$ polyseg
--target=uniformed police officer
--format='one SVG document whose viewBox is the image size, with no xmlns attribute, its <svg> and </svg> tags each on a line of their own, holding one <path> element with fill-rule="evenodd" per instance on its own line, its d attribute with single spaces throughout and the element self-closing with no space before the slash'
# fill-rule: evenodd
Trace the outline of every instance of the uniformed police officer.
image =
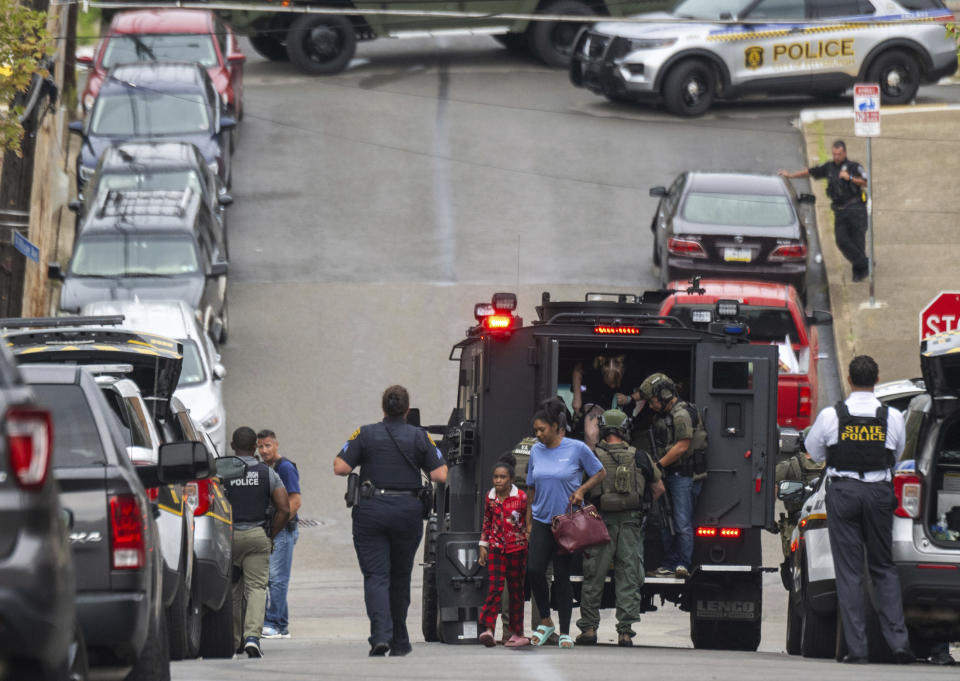
<svg viewBox="0 0 960 681">
<path fill-rule="evenodd" d="M 868 276 L 869 260 L 865 251 L 865 237 L 867 229 L 867 217 L 864 193 L 868 180 L 863 166 L 847 157 L 846 146 L 844 140 L 836 140 L 831 147 L 832 160 L 820 165 L 794 172 L 780 170 L 779 175 L 788 178 L 810 177 L 828 180 L 827 193 L 832 202 L 835 219 L 835 239 L 837 247 L 852 265 L 853 270 L 852 275 L 853 281 L 860 281 Z"/>
<path fill-rule="evenodd" d="M 227 481 L 223 488 L 232 506 L 233 524 L 232 557 L 234 570 L 243 573 L 233 584 L 234 649 L 245 651 L 249 657 L 263 657 L 260 645 L 260 636 L 264 621 L 269 573 L 269 563 L 273 538 L 285 528 L 290 514 L 288 495 L 277 473 L 254 456 L 257 446 L 256 432 L 247 426 L 235 429 L 231 439 L 231 447 L 247 466 L 245 477 Z"/>
<path fill-rule="evenodd" d="M 602 413 L 599 420 L 600 441 L 593 450 L 606 470 L 606 475 L 599 485 L 591 490 L 587 498 L 598 506 L 611 538 L 610 543 L 590 550 L 583 558 L 583 578 L 578 628 L 582 631 L 575 641 L 581 645 L 596 645 L 602 595 L 608 569 L 612 562 L 615 568 L 616 610 L 618 645 L 626 647 L 633 645 L 632 638 L 637 634 L 631 626 L 640 620 L 642 601 L 640 591 L 644 578 L 643 555 L 643 524 L 646 486 L 650 485 L 653 499 L 664 492 L 660 472 L 648 454 L 629 445 L 629 420 L 626 414 L 617 408 Z"/>
<path fill-rule="evenodd" d="M 703 455 L 706 445 L 706 434 L 699 416 L 694 420 L 692 406 L 679 399 L 676 386 L 669 376 L 657 372 L 645 379 L 639 390 L 655 413 L 653 426 L 655 446 L 654 458 L 663 469 L 665 486 L 672 506 L 673 532 L 668 528 L 663 529 L 664 558 L 656 576 L 674 576 L 685 579 L 689 577 L 694 545 L 693 520 L 694 508 L 702 486 L 701 471 L 696 470 L 696 456 Z"/>
<path fill-rule="evenodd" d="M 897 503 L 891 482 L 891 468 L 905 445 L 904 421 L 899 411 L 882 405 L 873 394 L 878 377 L 878 366 L 871 357 L 862 354 L 850 361 L 848 379 L 851 391 L 847 399 L 821 411 L 805 439 L 807 452 L 814 461 L 826 461 L 828 530 L 836 577 L 837 600 L 848 651 L 843 661 L 849 663 L 867 663 L 868 651 L 865 629 L 863 578 L 864 550 L 876 594 L 876 605 L 883 634 L 898 663 L 914 662 L 904 621 L 900 584 L 892 556 L 892 522 Z"/>
<path fill-rule="evenodd" d="M 360 427 L 351 437 L 334 460 L 334 473 L 344 477 L 360 466 L 361 500 L 352 510 L 354 544 L 364 581 L 364 598 L 370 625 L 370 656 L 383 656 L 389 651 L 391 656 L 405 655 L 412 651 L 405 620 L 410 601 L 410 582 L 415 555 L 423 533 L 424 508 L 419 497 L 421 486 L 421 470 L 426 471 L 433 482 L 446 482 L 447 467 L 438 449 L 426 432 L 405 422 L 409 407 L 409 393 L 400 385 L 388 387 L 382 396 L 383 422 Z"/>
</svg>

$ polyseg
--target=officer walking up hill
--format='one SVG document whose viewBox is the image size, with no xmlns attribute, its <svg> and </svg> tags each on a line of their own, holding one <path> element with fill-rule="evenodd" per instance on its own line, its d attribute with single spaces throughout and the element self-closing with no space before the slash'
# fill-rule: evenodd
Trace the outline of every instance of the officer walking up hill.
<svg viewBox="0 0 960 681">
<path fill-rule="evenodd" d="M 421 471 L 426 471 L 433 482 L 446 482 L 447 467 L 438 449 L 425 431 L 405 422 L 409 407 L 409 394 L 404 387 L 396 385 L 387 388 L 382 397 L 383 421 L 357 429 L 334 460 L 334 474 L 346 477 L 359 465 L 361 482 L 361 500 L 352 510 L 354 544 L 364 581 L 364 598 L 370 625 L 370 656 L 404 656 L 412 651 L 405 619 L 410 601 L 410 583 L 415 555 L 423 533 L 424 507 L 420 499 Z"/>
<path fill-rule="evenodd" d="M 652 499 L 665 492 L 660 473 L 648 454 L 629 445 L 629 419 L 622 410 L 612 409 L 601 414 L 599 421 L 600 440 L 593 450 L 606 470 L 606 475 L 599 485 L 590 490 L 590 500 L 598 505 L 611 539 L 610 543 L 590 550 L 584 557 L 580 611 L 581 616 L 576 625 L 582 630 L 576 641 L 579 645 L 591 645 L 597 642 L 597 631 L 600 621 L 600 606 L 608 568 L 613 562 L 615 574 L 618 645 L 626 647 L 633 645 L 632 639 L 636 634 L 631 625 L 640 620 L 642 605 L 640 590 L 644 579 L 643 554 L 643 524 L 646 491 L 649 484 Z"/>
<path fill-rule="evenodd" d="M 837 139 L 831 147 L 832 160 L 821 165 L 793 172 L 780 170 L 779 175 L 786 178 L 810 177 L 828 180 L 827 193 L 831 200 L 835 218 L 834 223 L 836 245 L 847 260 L 851 262 L 853 269 L 852 277 L 854 282 L 864 280 L 869 274 L 869 260 L 865 251 L 865 237 L 867 229 L 867 216 L 864 192 L 868 182 L 863 166 L 857 162 L 848 159 L 845 142 Z"/>
<path fill-rule="evenodd" d="M 892 521 L 897 502 L 891 482 L 891 468 L 905 445 L 904 421 L 899 411 L 880 404 L 873 392 L 878 379 L 878 366 L 871 357 L 862 354 L 850 361 L 848 379 L 852 391 L 847 399 L 821 411 L 805 439 L 807 452 L 814 461 L 826 461 L 828 530 L 835 571 L 838 606 L 849 653 L 842 662 L 863 663 L 868 662 L 863 582 L 864 550 L 876 594 L 876 604 L 882 633 L 898 663 L 914 662 L 904 621 L 900 584 L 892 556 Z"/>
<path fill-rule="evenodd" d="M 233 518 L 232 554 L 234 571 L 243 574 L 233 582 L 233 598 L 234 644 L 237 649 L 245 651 L 249 657 L 263 657 L 259 639 L 264 621 L 270 557 L 274 537 L 283 530 L 289 518 L 289 502 L 287 493 L 279 477 L 273 469 L 254 457 L 257 444 L 256 434 L 250 427 L 240 427 L 234 431 L 231 440 L 232 450 L 247 464 L 246 477 L 226 482 L 225 491 L 232 506 Z"/>
</svg>

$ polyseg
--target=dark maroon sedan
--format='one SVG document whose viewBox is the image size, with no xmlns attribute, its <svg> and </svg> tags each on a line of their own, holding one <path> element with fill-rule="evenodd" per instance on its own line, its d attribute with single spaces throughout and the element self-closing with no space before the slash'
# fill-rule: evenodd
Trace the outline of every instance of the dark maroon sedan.
<svg viewBox="0 0 960 681">
<path fill-rule="evenodd" d="M 652 187 L 649 194 L 660 199 L 650 227 L 654 234 L 653 262 L 660 267 L 660 281 L 662 286 L 673 280 L 685 280 L 697 274 L 715 279 L 750 279 L 792 284 L 805 301 L 808 248 L 806 232 L 799 216 L 801 203 L 813 203 L 814 197 L 808 194 L 797 195 L 789 183 L 777 176 L 739 173 L 684 172 L 668 187 Z"/>
</svg>

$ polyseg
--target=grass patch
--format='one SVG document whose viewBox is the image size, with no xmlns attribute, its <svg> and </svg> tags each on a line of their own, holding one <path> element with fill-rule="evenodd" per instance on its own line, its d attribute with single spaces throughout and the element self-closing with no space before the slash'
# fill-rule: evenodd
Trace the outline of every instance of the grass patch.
<svg viewBox="0 0 960 681">
<path fill-rule="evenodd" d="M 85 12 L 81 9 L 78 13 L 77 32 L 77 42 L 78 46 L 92 46 L 96 45 L 100 37 L 101 23 L 101 13 L 99 9 L 91 8 Z"/>
</svg>

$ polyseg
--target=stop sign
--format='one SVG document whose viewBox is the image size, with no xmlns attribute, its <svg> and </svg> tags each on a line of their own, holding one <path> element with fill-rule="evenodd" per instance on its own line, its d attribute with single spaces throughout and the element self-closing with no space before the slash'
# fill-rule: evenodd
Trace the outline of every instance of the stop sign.
<svg viewBox="0 0 960 681">
<path fill-rule="evenodd" d="M 926 337 L 942 332 L 960 329 L 960 291 L 942 291 L 921 310 L 919 317 L 919 334 L 921 342 Z"/>
</svg>

